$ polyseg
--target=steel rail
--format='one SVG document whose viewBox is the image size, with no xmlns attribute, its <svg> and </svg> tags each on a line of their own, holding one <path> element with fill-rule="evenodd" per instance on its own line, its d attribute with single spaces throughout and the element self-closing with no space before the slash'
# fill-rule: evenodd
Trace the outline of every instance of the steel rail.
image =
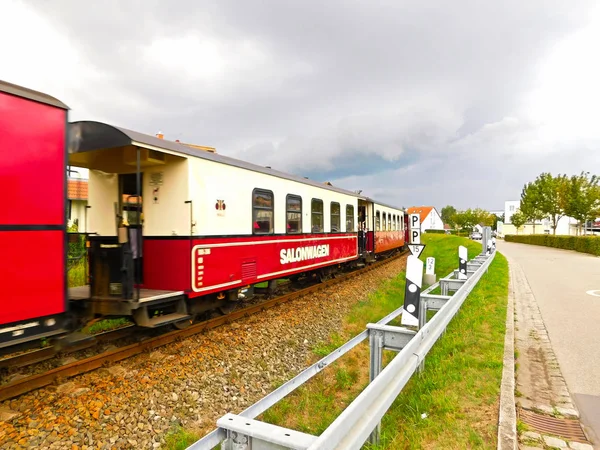
<svg viewBox="0 0 600 450">
<path fill-rule="evenodd" d="M 342 274 L 334 278 L 285 295 L 232 312 L 226 315 L 204 321 L 181 330 L 175 330 L 147 340 L 115 349 L 52 369 L 44 373 L 34 375 L 0 386 L 0 401 L 4 401 L 24 394 L 51 384 L 58 379 L 63 379 L 85 373 L 102 367 L 107 363 L 114 363 L 131 357 L 140 353 L 160 347 L 180 339 L 186 338 L 240 319 L 301 297 L 311 293 L 353 278 L 378 268 L 406 255 L 409 251 L 404 251 L 358 270 Z"/>
<path fill-rule="evenodd" d="M 38 349 L 5 358 L 0 359 L 0 368 L 20 368 L 48 360 L 60 355 L 68 354 L 87 349 L 95 346 L 99 344 L 126 337 L 131 335 L 140 328 L 133 324 L 124 327 L 89 335 L 89 339 L 66 347 L 62 347 L 52 346 Z"/>
</svg>

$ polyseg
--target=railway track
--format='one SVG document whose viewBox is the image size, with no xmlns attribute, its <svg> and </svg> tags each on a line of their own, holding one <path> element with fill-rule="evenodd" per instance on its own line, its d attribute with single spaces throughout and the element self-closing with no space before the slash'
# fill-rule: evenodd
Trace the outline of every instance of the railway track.
<svg viewBox="0 0 600 450">
<path fill-rule="evenodd" d="M 395 255 L 355 271 L 339 275 L 332 279 L 274 298 L 232 312 L 228 314 L 191 325 L 186 328 L 169 332 L 132 344 L 108 351 L 55 368 L 43 373 L 22 378 L 0 386 L 0 401 L 4 401 L 52 384 L 56 381 L 82 374 L 102 367 L 108 364 L 120 361 L 136 355 L 223 325 L 265 310 L 363 274 L 373 270 L 406 255 L 409 251 L 404 251 Z M 126 332 L 125 328 L 105 333 L 105 340 L 110 333 L 119 332 Z"/>
</svg>

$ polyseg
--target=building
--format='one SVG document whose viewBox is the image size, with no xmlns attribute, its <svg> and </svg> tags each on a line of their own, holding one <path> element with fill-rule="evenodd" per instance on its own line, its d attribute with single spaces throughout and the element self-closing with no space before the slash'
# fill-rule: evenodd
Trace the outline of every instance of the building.
<svg viewBox="0 0 600 450">
<path fill-rule="evenodd" d="M 517 234 L 516 228 L 512 223 L 511 219 L 513 214 L 520 209 L 520 201 L 505 201 L 505 221 L 498 223 L 498 232 L 502 235 L 513 234 Z M 552 227 L 552 221 L 549 217 L 545 219 L 526 223 L 518 229 L 518 234 L 554 234 Z M 563 216 L 558 222 L 555 235 L 578 235 L 578 221 L 571 217 Z"/>
<path fill-rule="evenodd" d="M 88 179 L 77 179 L 69 177 L 67 181 L 67 198 L 68 202 L 67 207 L 67 216 L 68 224 L 70 227 L 77 223 L 77 231 L 81 232 L 85 231 L 85 217 L 86 207 L 88 203 Z"/>
<path fill-rule="evenodd" d="M 441 216 L 438 212 L 435 207 L 429 206 L 421 206 L 417 207 L 412 207 L 407 209 L 407 214 L 420 214 L 421 230 L 422 234 L 428 230 L 444 230 L 444 224 L 442 220 Z"/>
</svg>

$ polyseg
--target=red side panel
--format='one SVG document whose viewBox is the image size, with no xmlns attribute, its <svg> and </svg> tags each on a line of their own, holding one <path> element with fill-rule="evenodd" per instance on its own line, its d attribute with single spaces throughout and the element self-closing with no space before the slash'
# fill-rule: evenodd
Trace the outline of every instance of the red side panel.
<svg viewBox="0 0 600 450">
<path fill-rule="evenodd" d="M 149 289 L 180 290 L 190 291 L 190 297 L 205 295 L 277 278 L 284 278 L 295 273 L 316 269 L 349 261 L 357 258 L 357 234 L 353 233 L 335 235 L 315 235 L 255 236 L 224 238 L 209 238 L 193 239 L 192 243 L 187 239 L 153 239 L 149 237 L 144 238 L 144 287 Z"/>
<path fill-rule="evenodd" d="M 63 256 L 64 236 L 62 231 L 9 231 L 0 233 L 0 247 L 4 256 L 0 260 L 0 281 L 2 285 L 0 300 L 0 323 L 8 323 L 46 315 L 64 312 L 64 297 L 65 293 Z"/>
<path fill-rule="evenodd" d="M 0 209 L 0 248 L 3 256 L 0 260 L 0 323 L 8 323 L 65 311 L 66 280 L 65 271 L 65 181 L 66 177 L 65 152 L 66 110 L 6 94 L 0 92 L 0 191 L 2 195 L 2 205 Z"/>
<path fill-rule="evenodd" d="M 21 225 L 63 225 L 65 218 L 65 145 L 66 111 L 47 105 L 5 94 L 0 92 L 0 191 L 2 195 L 2 206 L 0 210 L 0 224 Z"/>
<path fill-rule="evenodd" d="M 404 245 L 404 234 L 400 231 L 376 231 L 375 234 L 375 252 L 379 253 L 391 250 L 400 247 Z"/>
<path fill-rule="evenodd" d="M 189 240 L 175 239 L 160 239 L 144 238 L 143 257 L 144 287 L 150 289 L 172 290 L 176 291 L 185 290 L 190 290 L 191 286 L 191 277 L 190 279 L 191 268 L 190 264 L 191 260 L 191 245 Z"/>
</svg>

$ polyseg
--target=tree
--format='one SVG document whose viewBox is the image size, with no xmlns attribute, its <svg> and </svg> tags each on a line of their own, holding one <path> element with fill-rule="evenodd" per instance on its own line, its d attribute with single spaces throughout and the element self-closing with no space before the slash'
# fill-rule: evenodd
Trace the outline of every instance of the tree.
<svg viewBox="0 0 600 450">
<path fill-rule="evenodd" d="M 540 192 L 537 184 L 531 182 L 524 185 L 521 195 L 520 208 L 521 213 L 525 216 L 526 220 L 533 222 L 533 233 L 535 233 L 536 222 L 544 219 L 546 215 L 541 208 L 541 201 Z"/>
<path fill-rule="evenodd" d="M 456 212 L 454 215 L 454 222 L 455 226 L 459 231 L 463 228 L 464 228 L 466 224 L 467 218 L 464 212 Z"/>
<path fill-rule="evenodd" d="M 589 177 L 589 172 L 583 172 L 579 175 L 573 175 L 568 181 L 567 195 L 565 210 L 565 214 L 578 220 L 579 224 L 584 226 L 584 233 L 586 221 L 597 218 L 600 200 L 599 178 L 595 175 Z"/>
<path fill-rule="evenodd" d="M 555 235 L 557 226 L 559 221 L 565 214 L 565 209 L 568 195 L 568 179 L 566 175 L 559 175 L 555 177 L 548 173 L 541 173 L 533 183 L 538 196 L 538 204 L 539 209 L 544 215 L 544 217 L 549 217 L 552 221 L 553 234 Z"/>
<path fill-rule="evenodd" d="M 524 214 L 519 210 L 516 210 L 511 217 L 511 221 L 514 226 L 515 226 L 517 235 L 520 227 L 521 227 L 525 224 L 527 219 L 526 218 Z"/>
<path fill-rule="evenodd" d="M 455 216 L 457 212 L 455 208 L 450 205 L 448 205 L 441 209 L 441 217 L 444 223 L 449 225 L 454 228 L 455 222 Z"/>
</svg>

